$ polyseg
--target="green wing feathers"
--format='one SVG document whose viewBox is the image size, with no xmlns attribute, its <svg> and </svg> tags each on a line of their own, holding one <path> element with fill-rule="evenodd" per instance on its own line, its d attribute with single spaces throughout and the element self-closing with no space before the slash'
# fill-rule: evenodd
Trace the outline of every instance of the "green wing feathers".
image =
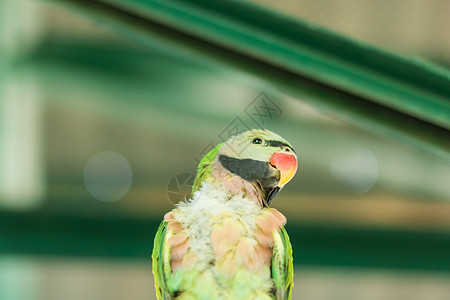
<svg viewBox="0 0 450 300">
<path fill-rule="evenodd" d="M 155 280 L 155 286 L 157 298 L 159 300 L 173 299 L 167 286 L 166 279 L 169 272 L 170 274 L 170 261 L 167 265 L 168 259 L 167 247 L 165 244 L 165 240 L 167 231 L 167 227 L 168 223 L 164 220 L 160 225 L 157 232 L 155 237 L 154 242 L 152 257 L 152 269 Z"/>
<path fill-rule="evenodd" d="M 275 241 L 273 250 L 272 265 L 272 277 L 274 281 L 275 287 L 275 299 L 280 300 L 291 299 L 292 295 L 293 279 L 293 268 L 292 247 L 290 242 L 289 237 L 284 227 L 282 227 L 281 230 L 274 234 L 274 239 Z"/>
</svg>

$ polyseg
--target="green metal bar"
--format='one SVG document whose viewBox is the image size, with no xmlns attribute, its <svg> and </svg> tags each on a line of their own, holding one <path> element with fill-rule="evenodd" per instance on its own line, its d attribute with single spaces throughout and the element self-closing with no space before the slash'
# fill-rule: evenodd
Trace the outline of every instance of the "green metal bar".
<svg viewBox="0 0 450 300">
<path fill-rule="evenodd" d="M 113 4 L 122 9 L 153 20 L 170 27 L 240 53 L 257 58 L 271 65 L 275 65 L 329 85 L 344 90 L 425 120 L 450 128 L 450 77 L 448 73 L 442 72 L 416 61 L 408 61 L 355 41 L 349 40 L 295 20 L 263 10 L 242 1 L 180 1 L 104 0 L 100 2 Z"/>
<path fill-rule="evenodd" d="M 139 258 L 150 258 L 154 235 L 160 220 L 131 218 L 114 216 L 79 216 L 63 214 L 53 214 L 42 211 L 37 213 L 22 213 L 0 212 L 0 253 L 7 253 L 37 255 L 56 255 L 86 257 Z M 429 270 L 450 272 L 450 262 L 447 257 L 450 252 L 450 234 L 446 232 L 389 230 L 318 226 L 302 224 L 289 224 L 288 229 L 294 249 L 294 262 L 299 265 L 318 265 Z"/>
<path fill-rule="evenodd" d="M 313 105 L 323 112 L 371 131 L 389 137 L 446 160 L 450 162 L 450 78 L 449 73 L 415 61 L 407 60 L 322 30 L 305 23 L 299 22 L 243 2 L 226 1 L 176 1 L 100 0 L 96 1 L 76 0 L 52 0 L 65 3 L 128 37 L 154 48 L 184 58 L 245 73 L 266 83 L 268 87 L 274 88 Z"/>
</svg>

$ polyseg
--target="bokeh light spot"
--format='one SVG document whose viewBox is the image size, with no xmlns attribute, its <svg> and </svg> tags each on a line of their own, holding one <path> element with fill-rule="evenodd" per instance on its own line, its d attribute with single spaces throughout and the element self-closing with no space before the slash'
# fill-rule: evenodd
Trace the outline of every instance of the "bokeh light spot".
<svg viewBox="0 0 450 300">
<path fill-rule="evenodd" d="M 114 202 L 119 200 L 127 194 L 133 182 L 133 172 L 130 164 L 124 156 L 114 151 L 102 151 L 92 156 L 87 162 L 84 169 L 84 181 L 86 188 L 91 195 L 97 199 L 106 202 Z"/>
<path fill-rule="evenodd" d="M 351 150 L 346 153 L 333 158 L 330 165 L 330 174 L 339 181 L 344 184 L 356 194 L 364 194 L 370 190 L 378 179 L 379 171 L 379 164 L 374 154 L 366 148 L 361 147 Z"/>
</svg>

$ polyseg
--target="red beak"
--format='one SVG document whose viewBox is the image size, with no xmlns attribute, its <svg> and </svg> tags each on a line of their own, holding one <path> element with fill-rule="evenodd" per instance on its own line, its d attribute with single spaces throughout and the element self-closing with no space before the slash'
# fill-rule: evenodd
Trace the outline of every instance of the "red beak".
<svg viewBox="0 0 450 300">
<path fill-rule="evenodd" d="M 298 166 L 296 155 L 293 153 L 281 152 L 277 152 L 272 155 L 270 159 L 270 163 L 280 172 L 280 176 L 279 187 L 281 188 L 293 178 L 297 170 Z"/>
</svg>

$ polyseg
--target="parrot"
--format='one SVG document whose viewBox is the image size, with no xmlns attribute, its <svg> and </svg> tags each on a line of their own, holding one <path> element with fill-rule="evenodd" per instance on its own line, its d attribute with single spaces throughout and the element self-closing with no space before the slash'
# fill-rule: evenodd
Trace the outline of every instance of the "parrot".
<svg viewBox="0 0 450 300">
<path fill-rule="evenodd" d="M 192 187 L 192 197 L 176 204 L 174 209 L 166 213 L 156 233 L 152 255 L 152 265 L 157 299 L 203 300 L 242 299 L 292 299 L 293 267 L 292 247 L 287 233 L 284 227 L 286 220 L 285 216 L 277 210 L 269 206 L 274 197 L 295 175 L 298 165 L 296 153 L 291 145 L 280 136 L 266 129 L 253 129 L 233 136 L 226 141 L 218 144 L 200 160 Z"/>
</svg>

